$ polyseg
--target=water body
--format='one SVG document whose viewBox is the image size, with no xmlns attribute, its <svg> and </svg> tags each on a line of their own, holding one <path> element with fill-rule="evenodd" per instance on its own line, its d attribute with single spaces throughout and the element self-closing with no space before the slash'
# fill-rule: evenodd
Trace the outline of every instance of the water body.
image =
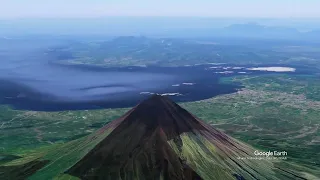
<svg viewBox="0 0 320 180">
<path fill-rule="evenodd" d="M 219 78 L 206 71 L 202 68 L 194 68 L 192 72 L 189 68 L 162 68 L 158 67 L 142 68 L 135 67 L 104 69 L 84 66 L 60 66 L 48 63 L 40 63 L 24 66 L 5 68 L 0 73 L 0 103 L 10 105 L 17 109 L 48 111 L 84 109 L 107 108 L 112 108 L 129 107 L 134 105 L 151 94 L 156 93 L 160 94 L 171 95 L 174 100 L 180 102 L 200 100 L 212 97 L 217 95 L 235 92 L 240 87 L 235 85 L 223 85 L 218 82 Z M 180 86 L 173 86 L 178 83 Z M 141 92 L 151 92 L 145 94 Z"/>
<path fill-rule="evenodd" d="M 219 79 L 222 77 L 244 74 L 251 75 L 270 73 L 271 72 L 247 70 L 250 67 L 240 67 L 233 65 L 214 65 L 210 64 L 180 67 L 135 67 L 113 68 L 103 68 L 91 66 L 79 65 L 56 65 L 45 61 L 40 63 L 32 63 L 22 66 L 19 62 L 16 67 L 12 64 L 1 70 L 0 75 L 0 103 L 12 106 L 17 109 L 44 111 L 74 110 L 83 109 L 114 108 L 131 107 L 152 94 L 160 94 L 169 96 L 174 100 L 178 102 L 195 101 L 209 98 L 223 94 L 233 93 L 242 88 L 240 85 L 229 85 L 219 83 Z M 306 73 L 298 68 L 295 72 L 287 72 L 290 73 Z"/>
<path fill-rule="evenodd" d="M 131 107 L 152 94 L 160 94 L 169 96 L 174 100 L 178 102 L 195 101 L 209 98 L 223 94 L 233 93 L 242 88 L 238 85 L 230 85 L 218 83 L 221 77 L 239 75 L 245 74 L 250 75 L 262 74 L 271 72 L 249 70 L 252 66 L 240 67 L 228 64 L 205 64 L 191 65 L 180 67 L 135 67 L 113 68 L 105 68 L 83 65 L 58 65 L 52 62 L 46 55 L 44 50 L 40 48 L 22 48 L 23 50 L 11 48 L 6 45 L 0 46 L 0 104 L 9 105 L 16 109 L 44 111 L 74 110 L 83 109 L 114 108 Z M 310 69 L 304 69 L 300 67 L 290 67 L 296 69 L 296 71 L 286 73 L 311 73 Z"/>
</svg>

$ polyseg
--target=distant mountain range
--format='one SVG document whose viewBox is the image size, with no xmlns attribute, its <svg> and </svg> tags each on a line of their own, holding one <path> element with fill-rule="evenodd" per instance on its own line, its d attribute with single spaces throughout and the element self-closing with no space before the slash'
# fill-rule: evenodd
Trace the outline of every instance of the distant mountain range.
<svg viewBox="0 0 320 180">
<path fill-rule="evenodd" d="M 317 41 L 320 39 L 320 29 L 316 29 L 320 26 L 314 25 L 313 30 L 308 32 L 301 32 L 291 26 L 277 24 L 268 26 L 255 23 L 245 23 L 245 21 L 236 20 L 231 21 L 226 19 L 222 19 L 218 20 L 210 19 L 184 18 L 180 19 L 170 18 L 131 18 L 109 18 L 103 19 L 78 19 L 60 20 L 56 19 L 28 20 L 16 20 L 8 21 L 0 20 L 0 37 L 7 38 L 11 38 L 11 36 L 46 35 L 57 36 L 74 36 L 78 38 L 82 36 L 135 36 L 140 35 L 158 37 L 178 37 L 185 38 L 210 37 L 245 38 L 280 39 L 289 39 L 296 40 Z"/>
<path fill-rule="evenodd" d="M 280 180 L 305 179 L 306 173 L 300 172 L 281 160 L 251 159 L 258 156 L 254 155 L 255 149 L 233 138 L 205 123 L 166 97 L 154 95 L 148 99 L 142 102 L 118 119 L 113 121 L 96 132 L 86 137 L 61 145 L 55 145 L 51 148 L 36 152 L 24 158 L 18 159 L 8 163 L 4 166 L 0 166 L 0 179 L 85 179 L 89 180 L 93 179 L 128 180 L 138 179 L 143 180 L 199 180 L 203 179 L 212 180 L 276 179 Z"/>
<path fill-rule="evenodd" d="M 257 39 L 257 40 L 261 39 L 268 40 L 268 39 L 273 40 L 291 40 L 314 41 L 318 41 L 320 38 L 320 30 L 315 30 L 307 32 L 301 32 L 294 28 L 284 27 L 280 27 L 265 26 L 254 23 L 250 23 L 246 24 L 235 24 L 222 28 L 209 28 L 211 29 L 203 28 L 191 28 L 187 30 L 179 29 L 169 31 L 165 34 L 172 37 L 191 37 L 195 38 L 199 37 L 204 38 L 242 38 Z"/>
</svg>

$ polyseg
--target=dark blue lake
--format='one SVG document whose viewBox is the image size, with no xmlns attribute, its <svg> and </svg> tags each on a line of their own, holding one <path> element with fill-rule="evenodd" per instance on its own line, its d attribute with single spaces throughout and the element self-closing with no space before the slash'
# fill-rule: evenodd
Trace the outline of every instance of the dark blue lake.
<svg viewBox="0 0 320 180">
<path fill-rule="evenodd" d="M 113 108 L 128 107 L 133 106 L 145 98 L 155 93 L 169 96 L 174 100 L 178 102 L 195 101 L 210 98 L 222 94 L 234 93 L 242 87 L 238 85 L 223 84 L 219 82 L 220 77 L 239 75 L 252 75 L 266 73 L 270 72 L 255 71 L 249 70 L 244 66 L 239 67 L 235 65 L 221 64 L 208 64 L 178 67 L 137 67 L 105 68 L 82 65 L 59 65 L 51 63 L 47 61 L 37 61 L 12 63 L 8 62 L 0 67 L 0 103 L 10 105 L 17 109 L 45 111 L 71 110 L 82 109 Z M 294 73 L 307 73 L 305 70 L 297 68 Z"/>
</svg>

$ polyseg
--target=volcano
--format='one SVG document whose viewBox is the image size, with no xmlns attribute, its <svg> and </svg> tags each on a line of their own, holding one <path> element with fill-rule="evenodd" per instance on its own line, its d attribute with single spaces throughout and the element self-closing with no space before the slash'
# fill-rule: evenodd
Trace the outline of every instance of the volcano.
<svg viewBox="0 0 320 180">
<path fill-rule="evenodd" d="M 68 172 L 72 175 L 85 179 L 128 179 L 128 177 L 140 179 L 158 179 L 161 177 L 164 179 L 202 179 L 199 175 L 186 164 L 183 161 L 167 142 L 171 140 L 182 146 L 182 141 L 179 137 L 182 133 L 192 132 L 202 128 L 201 124 L 186 111 L 165 97 L 156 95 L 143 102 L 136 107 L 128 114 L 124 117 L 116 120 L 117 127 L 81 160 L 71 168 Z M 106 126 L 105 130 L 109 129 Z"/>
<path fill-rule="evenodd" d="M 75 179 L 94 180 L 98 179 L 123 180 L 202 180 L 215 180 L 274 179 L 305 179 L 306 174 L 289 169 L 289 165 L 276 160 L 263 158 L 255 160 L 254 148 L 231 137 L 207 124 L 193 115 L 165 96 L 155 95 L 142 102 L 118 119 L 113 121 L 89 136 L 70 142 L 50 150 L 33 159 L 38 162 L 49 162 L 34 173 L 29 179 Z M 19 171 L 19 175 L 31 173 L 29 172 Z M 32 162 L 29 157 L 28 163 Z M 11 174 L 13 178 L 18 177 Z"/>
<path fill-rule="evenodd" d="M 112 131 L 107 137 L 102 140 L 88 153 L 65 173 L 84 179 L 162 179 L 166 180 L 225 179 L 262 179 L 271 174 L 277 174 L 277 169 L 272 162 L 268 161 L 250 160 L 240 160 L 253 156 L 255 150 L 244 144 L 237 141 L 200 120 L 165 96 L 154 95 L 138 105 L 122 117 L 116 120 L 111 124 L 101 129 L 99 133 L 112 129 Z"/>
</svg>

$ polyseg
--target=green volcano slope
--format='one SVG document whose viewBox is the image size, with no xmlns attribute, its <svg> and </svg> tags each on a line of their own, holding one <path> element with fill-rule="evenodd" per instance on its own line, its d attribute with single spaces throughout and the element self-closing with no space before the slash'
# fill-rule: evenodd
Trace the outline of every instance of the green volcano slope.
<svg viewBox="0 0 320 180">
<path fill-rule="evenodd" d="M 304 167 L 300 167 L 276 160 L 252 159 L 255 149 L 236 140 L 198 119 L 175 103 L 165 97 L 156 95 L 144 101 L 128 112 L 122 117 L 110 123 L 91 135 L 68 143 L 39 150 L 23 158 L 17 159 L 0 165 L 0 179 L 76 179 L 113 179 L 130 180 L 134 179 L 147 180 L 151 179 L 164 180 L 177 180 L 188 179 L 192 180 L 203 179 L 211 180 L 218 179 L 224 180 L 233 179 L 241 180 L 246 179 L 317 179 L 306 172 Z"/>
</svg>

